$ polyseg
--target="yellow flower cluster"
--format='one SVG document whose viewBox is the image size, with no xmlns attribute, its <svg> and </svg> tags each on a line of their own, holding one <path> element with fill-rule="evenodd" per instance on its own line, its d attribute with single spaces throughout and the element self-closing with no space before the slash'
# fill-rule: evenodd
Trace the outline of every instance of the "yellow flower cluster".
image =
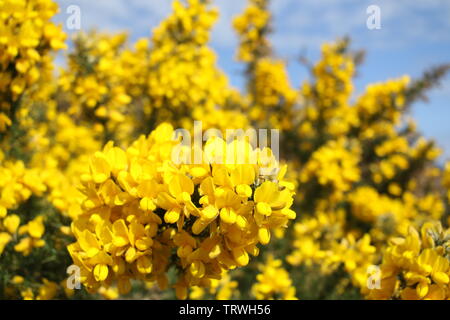
<svg viewBox="0 0 450 320">
<path fill-rule="evenodd" d="M 335 202 L 341 200 L 345 192 L 350 190 L 353 184 L 360 179 L 360 170 L 358 165 L 360 160 L 360 156 L 359 145 L 354 145 L 346 146 L 346 140 L 341 140 L 335 141 L 331 140 L 326 144 L 313 153 L 312 157 L 306 164 L 299 174 L 300 183 L 305 184 L 309 184 L 311 188 L 314 188 L 314 184 L 319 185 L 328 191 L 329 195 L 329 202 Z M 307 197 L 308 195 L 300 195 Z"/>
<path fill-rule="evenodd" d="M 44 220 L 44 216 L 39 216 L 34 219 L 25 225 L 21 226 L 18 230 L 18 234 L 21 235 L 25 234 L 28 235 L 20 240 L 20 242 L 13 248 L 18 252 L 22 252 L 26 256 L 30 254 L 33 248 L 37 248 L 41 247 L 45 245 L 45 241 L 41 239 L 45 231 Z"/>
<path fill-rule="evenodd" d="M 223 271 L 247 265 L 249 261 L 249 254 L 258 255 L 257 243 L 268 244 L 272 229 L 286 225 L 289 219 L 295 219 L 295 214 L 291 209 L 293 192 L 280 183 L 264 179 L 263 170 L 267 165 L 276 167 L 275 160 L 268 150 L 253 149 L 248 142 L 236 140 L 228 144 L 219 138 L 211 138 L 205 143 L 204 164 L 178 164 L 171 156 L 177 147 L 172 125 L 162 124 L 146 138 L 142 136 L 125 151 L 108 143 L 102 152 L 97 152 L 90 160 L 90 172 L 82 177 L 86 199 L 83 205 L 85 210 L 74 222 L 72 228 L 77 242 L 69 246 L 69 250 L 76 264 L 82 268 L 82 282 L 91 290 L 98 289 L 100 285 L 108 285 L 117 280 L 119 291 L 125 293 L 130 290 L 130 279 L 156 280 L 163 289 L 167 284 L 166 272 L 171 263 L 176 265 L 179 272 L 175 286 L 178 298 L 187 298 L 187 288 L 193 286 L 208 286 L 211 279 L 219 278 Z"/>
<path fill-rule="evenodd" d="M 449 290 L 448 286 L 450 277 L 450 271 L 448 255 L 450 246 L 450 234 L 449 230 L 443 230 L 440 223 L 425 223 L 420 230 L 420 234 L 416 229 L 411 227 L 406 237 L 394 238 L 391 241 L 383 256 L 383 261 L 380 267 L 380 273 L 379 286 L 374 288 L 368 292 L 368 299 L 404 299 L 409 300 L 426 299 L 441 300 L 449 298 Z"/>
<path fill-rule="evenodd" d="M 25 168 L 24 163 L 20 161 L 13 162 L 9 161 L 2 161 L 0 169 L 0 217 L 5 217 L 8 209 L 17 208 L 18 205 L 30 197 L 34 193 L 38 195 L 42 194 L 47 189 L 40 178 L 37 170 L 29 169 Z"/>
<path fill-rule="evenodd" d="M 273 256 L 269 256 L 265 262 L 259 266 L 261 272 L 257 276 L 257 281 L 252 288 L 252 293 L 257 300 L 271 300 L 275 299 L 290 300 L 296 300 L 296 290 L 288 273 L 282 266 L 282 261 L 278 259 L 274 259 Z"/>
<path fill-rule="evenodd" d="M 80 119 L 93 122 L 95 125 L 94 129 L 100 132 L 107 131 L 106 136 L 110 135 L 124 119 L 125 107 L 131 102 L 131 98 L 125 91 L 124 79 L 129 77 L 128 71 L 121 64 L 121 49 L 127 37 L 123 34 L 110 36 L 93 33 L 88 34 L 81 34 L 74 40 L 75 48 L 75 53 L 69 57 L 69 68 L 62 73 L 59 79 L 59 87 L 69 106 L 68 114 Z"/>
<path fill-rule="evenodd" d="M 39 215 L 25 224 L 20 225 L 23 221 L 21 217 L 22 211 L 20 205 L 26 202 L 32 196 L 42 196 L 47 189 L 40 176 L 39 169 L 27 169 L 22 161 L 11 162 L 11 161 L 0 162 L 0 256 L 9 243 L 13 241 L 13 247 L 14 251 L 21 253 L 25 256 L 29 255 L 33 248 L 39 248 L 44 246 L 45 242 L 42 238 L 45 231 L 44 220 L 44 216 Z"/>
<path fill-rule="evenodd" d="M 317 142 L 318 136 L 332 137 L 345 135 L 358 120 L 355 109 L 349 106 L 349 99 L 353 91 L 353 86 L 351 80 L 354 74 L 354 63 L 352 57 L 342 53 L 346 45 L 346 42 L 338 42 L 334 44 L 326 44 L 322 46 L 322 58 L 317 64 L 313 66 L 311 71 L 314 77 L 313 83 L 305 82 L 302 87 L 301 91 L 304 107 L 300 112 L 300 119 L 298 129 L 299 135 L 303 137 L 304 142 L 302 147 L 309 151 Z"/>
<path fill-rule="evenodd" d="M 374 138 L 378 135 L 391 135 L 395 134 L 394 128 L 391 126 L 400 124 L 402 114 L 405 110 L 405 97 L 404 93 L 410 80 L 407 75 L 402 78 L 391 80 L 381 83 L 377 83 L 368 85 L 365 92 L 356 102 L 355 107 L 357 110 L 359 122 L 360 138 L 369 139 Z M 391 148 L 397 143 L 400 147 L 405 145 L 394 136 L 390 145 Z M 383 148 L 377 152 L 383 153 Z"/>
<path fill-rule="evenodd" d="M 199 287 L 193 287 L 189 295 L 189 299 L 205 299 L 207 294 L 211 295 L 217 300 L 230 300 L 235 296 L 239 295 L 238 289 L 238 283 L 236 280 L 232 280 L 230 274 L 225 274 L 219 279 L 211 279 L 211 284 L 209 289 L 205 291 L 205 288 Z"/>
<path fill-rule="evenodd" d="M 58 284 L 54 282 L 44 278 L 36 293 L 29 287 L 24 286 L 24 278 L 20 276 L 15 276 L 12 281 L 15 286 L 19 287 L 21 297 L 25 300 L 50 300 L 54 298 L 57 294 L 59 288 Z"/>
<path fill-rule="evenodd" d="M 290 131 L 296 125 L 293 121 L 295 114 L 294 110 L 298 101 L 298 92 L 291 86 L 284 61 L 277 59 L 273 56 L 268 36 L 271 31 L 271 23 L 272 17 L 269 8 L 269 0 L 250 0 L 249 5 L 242 15 L 236 17 L 233 22 L 233 26 L 239 37 L 240 41 L 237 54 L 238 60 L 246 63 L 247 89 L 248 93 L 241 101 L 241 109 L 247 112 L 254 126 L 272 127 Z"/>
<path fill-rule="evenodd" d="M 52 65 L 49 53 L 53 50 L 65 48 L 65 35 L 60 27 L 53 24 L 50 19 L 58 10 L 57 4 L 50 0 L 33 1 L 21 0 L 6 0 L 0 2 L 0 121 L 0 132 L 5 131 L 12 123 L 15 110 L 19 101 L 25 92 L 30 95 L 36 92 L 36 88 L 30 90 L 37 82 L 48 80 L 51 76 Z"/>
<path fill-rule="evenodd" d="M 45 242 L 41 239 L 44 233 L 45 229 L 43 222 L 44 216 L 39 216 L 20 227 L 21 217 L 17 214 L 10 212 L 16 210 L 19 206 L 33 195 L 41 195 L 46 189 L 45 184 L 41 181 L 37 170 L 33 169 L 26 169 L 21 161 L 15 162 L 4 162 L 0 168 L 0 256 L 9 242 L 13 241 L 17 242 L 18 236 L 20 240 L 14 247 L 14 251 L 23 253 L 26 257 L 30 253 L 33 248 L 43 246 Z M 20 236 L 25 235 L 25 238 Z"/>
<path fill-rule="evenodd" d="M 338 243 L 334 243 L 330 250 L 332 253 L 329 258 L 329 260 L 325 259 L 325 264 L 331 266 L 336 269 L 339 265 L 343 265 L 344 270 L 351 276 L 351 281 L 355 287 L 364 289 L 366 286 L 368 273 L 368 269 L 372 264 L 375 259 L 376 248 L 371 243 L 371 237 L 367 234 L 358 239 L 351 233 L 350 233 Z"/>
<path fill-rule="evenodd" d="M 40 176 L 47 189 L 46 199 L 64 215 L 74 219 L 81 211 L 81 206 L 84 196 L 79 189 L 81 185 L 79 179 L 89 161 L 89 155 L 100 149 L 101 144 L 98 140 L 97 133 L 90 128 L 83 126 L 77 125 L 67 114 L 58 112 L 52 115 L 50 111 L 47 115 L 48 121 L 42 122 L 37 127 L 40 132 L 35 134 L 30 133 L 30 138 L 34 144 L 34 152 L 29 165 L 39 171 Z"/>
<path fill-rule="evenodd" d="M 270 27 L 269 24 L 272 16 L 268 10 L 268 0 L 251 0 L 249 5 L 242 14 L 234 19 L 233 24 L 234 28 L 238 34 L 240 41 L 238 55 L 238 59 L 245 62 L 253 62 L 266 55 L 270 50 L 270 44 L 265 36 L 268 32 Z"/>
<path fill-rule="evenodd" d="M 252 108 L 249 112 L 251 118 L 259 123 L 263 123 L 268 120 L 268 125 L 278 128 L 289 129 L 292 124 L 291 120 L 293 116 L 293 106 L 296 101 L 297 93 L 290 85 L 283 61 L 274 61 L 268 58 L 262 58 L 256 63 L 254 73 L 254 81 L 251 85 L 252 99 Z M 269 110 L 271 111 L 269 115 Z"/>
<path fill-rule="evenodd" d="M 346 273 L 350 275 L 351 281 L 354 286 L 362 289 L 366 287 L 367 273 L 367 268 L 375 261 L 376 255 L 375 256 L 376 249 L 371 243 L 371 239 L 370 235 L 366 234 L 360 237 L 355 233 L 345 233 L 345 217 L 343 209 L 335 212 L 319 212 L 315 217 L 307 218 L 294 225 L 295 239 L 292 245 L 294 249 L 287 258 L 287 262 L 294 266 L 299 266 L 303 264 L 310 267 L 317 265 L 322 273 L 326 275 L 333 273 L 342 268 Z M 345 284 L 345 278 L 342 284 Z"/>
<path fill-rule="evenodd" d="M 298 184 L 297 201 L 299 210 L 304 213 L 294 227 L 291 253 L 288 257 L 288 262 L 296 266 L 317 267 L 321 274 L 342 279 L 341 284 L 345 281 L 340 270 L 349 275 L 352 287 L 360 288 L 362 294 L 366 292 L 366 281 L 370 264 L 377 262 L 386 248 L 387 241 L 393 236 L 404 236 L 410 226 L 419 226 L 428 221 L 437 221 L 446 213 L 440 190 L 436 189 L 436 179 L 441 172 L 433 162 L 440 153 L 432 142 L 426 140 L 416 131 L 413 123 L 406 123 L 405 119 L 411 87 L 409 78 L 405 77 L 368 86 L 366 91 L 353 104 L 349 101 L 352 90 L 352 79 L 357 63 L 356 56 L 348 51 L 346 40 L 322 47 L 322 59 L 310 68 L 314 79 L 302 86 L 299 100 L 303 105 L 298 114 L 292 121 L 298 128 L 298 135 L 285 141 L 293 151 L 291 167 L 296 167 Z M 289 136 L 293 131 L 286 131 Z"/>
<path fill-rule="evenodd" d="M 351 205 L 351 213 L 360 220 L 365 222 L 374 223 L 382 216 L 385 214 L 392 214 L 395 216 L 403 215 L 403 207 L 401 202 L 384 195 L 380 195 L 374 188 L 367 186 L 361 186 L 349 195 L 349 202 Z"/>
<path fill-rule="evenodd" d="M 447 190 L 447 199 L 450 203 L 450 162 L 447 162 L 445 166 L 444 179 L 443 184 L 444 182 L 444 185 Z"/>
<path fill-rule="evenodd" d="M 387 195 L 380 194 L 372 187 L 364 186 L 358 188 L 348 196 L 348 200 L 351 207 L 351 214 L 359 220 L 371 224 L 373 229 L 370 232 L 375 241 L 384 242 L 392 235 L 397 234 L 406 234 L 410 223 L 422 223 L 425 221 L 434 219 L 439 220 L 442 216 L 444 212 L 444 206 L 439 196 L 431 193 L 421 197 L 415 196 L 410 192 L 403 193 L 401 198 L 393 198 Z"/>
<path fill-rule="evenodd" d="M 191 0 L 185 5 L 177 0 L 173 4 L 173 13 L 155 29 L 152 40 L 153 46 L 149 59 L 148 92 L 152 106 L 157 109 L 158 116 L 165 121 L 174 121 L 181 119 L 181 124 L 186 127 L 186 119 L 190 118 L 189 112 L 211 112 L 215 107 L 224 105 L 229 91 L 227 79 L 217 67 L 215 54 L 207 45 L 210 30 L 218 15 L 216 10 L 208 8 L 208 1 Z"/>
<path fill-rule="evenodd" d="M 328 265 L 321 263 L 333 253 L 330 250 L 333 242 L 343 237 L 345 221 L 344 211 L 340 210 L 335 212 L 326 212 L 320 211 L 313 217 L 305 217 L 298 223 L 294 223 L 294 240 L 291 245 L 293 250 L 286 259 L 288 263 L 294 266 L 298 266 L 303 264 L 307 266 L 320 265 L 323 272 L 326 273 L 330 271 Z"/>
</svg>

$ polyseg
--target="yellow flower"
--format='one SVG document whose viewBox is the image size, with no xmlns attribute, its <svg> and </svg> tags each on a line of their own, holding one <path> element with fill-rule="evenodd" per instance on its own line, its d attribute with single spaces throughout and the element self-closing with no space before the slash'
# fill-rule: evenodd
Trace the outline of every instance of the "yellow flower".
<svg viewBox="0 0 450 320">
<path fill-rule="evenodd" d="M 4 232 L 0 232 L 0 255 L 2 254 L 7 244 L 11 241 L 12 237 L 9 233 Z"/>
<path fill-rule="evenodd" d="M 30 236 L 36 239 L 40 239 L 44 233 L 45 231 L 45 227 L 43 222 L 44 218 L 43 216 L 38 216 L 38 217 L 28 223 L 27 228 L 27 230 Z"/>
<path fill-rule="evenodd" d="M 394 238 L 384 254 L 383 261 L 381 265 L 381 273 L 384 280 L 389 277 L 391 285 L 382 289 L 382 291 L 375 289 L 369 291 L 367 297 L 374 299 L 387 299 L 391 298 L 414 299 L 447 299 L 449 294 L 448 287 L 450 276 L 450 265 L 449 261 L 446 257 L 446 251 L 450 244 L 447 235 L 448 231 L 444 232 L 439 223 L 426 223 L 422 226 L 420 235 L 413 227 L 410 227 L 408 235 L 404 238 Z"/>
<path fill-rule="evenodd" d="M 292 300 L 298 300 L 295 296 L 296 291 L 287 271 L 282 268 L 282 261 L 278 259 L 275 259 L 270 255 L 265 263 L 259 266 L 261 273 L 257 275 L 257 283 L 254 284 L 252 288 L 252 294 L 259 300 L 275 299 Z"/>
<path fill-rule="evenodd" d="M 14 215 L 9 215 L 3 220 L 3 224 L 4 226 L 10 234 L 14 234 L 18 228 L 18 227 L 20 223 L 20 217 L 16 215 L 12 214 Z"/>
<path fill-rule="evenodd" d="M 40 286 L 36 300 L 49 300 L 53 299 L 56 295 L 59 288 L 58 284 L 48 280 L 47 279 L 43 279 L 43 284 Z"/>
<path fill-rule="evenodd" d="M 31 288 L 27 288 L 25 289 L 20 292 L 22 296 L 23 300 L 34 300 L 34 294 Z"/>
<path fill-rule="evenodd" d="M 13 277 L 11 281 L 12 283 L 16 284 L 20 284 L 24 282 L 24 278 L 21 276 L 16 275 L 16 276 Z"/>
</svg>

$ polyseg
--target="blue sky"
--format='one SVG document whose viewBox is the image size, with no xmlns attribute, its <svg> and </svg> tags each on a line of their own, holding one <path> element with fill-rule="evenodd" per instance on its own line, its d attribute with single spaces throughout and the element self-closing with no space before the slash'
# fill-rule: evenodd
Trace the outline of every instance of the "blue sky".
<svg viewBox="0 0 450 320">
<path fill-rule="evenodd" d="M 428 67 L 450 61 L 450 1 L 446 0 L 272 0 L 272 7 L 274 15 L 274 31 L 272 39 L 277 55 L 287 61 L 292 84 L 297 87 L 307 78 L 306 70 L 297 62 L 300 52 L 313 62 L 319 58 L 320 46 L 324 41 L 332 41 L 338 37 L 349 35 L 352 39 L 354 48 L 366 49 L 366 59 L 355 81 L 357 94 L 362 92 L 368 83 L 394 78 L 407 74 L 413 77 L 418 76 Z M 128 31 L 132 41 L 142 37 L 148 37 L 152 30 L 171 10 L 171 0 L 57 0 L 61 8 L 60 14 L 56 17 L 56 21 L 64 23 L 68 16 L 66 9 L 72 4 L 78 5 L 81 10 L 81 30 L 88 30 L 94 27 L 102 31 Z M 450 159 L 450 76 L 446 76 L 440 87 L 429 92 L 430 103 L 419 102 L 414 105 L 412 113 L 418 124 L 419 129 L 428 137 L 433 138 L 446 151 L 441 160 Z M 213 4 L 220 9 L 220 17 L 213 31 L 211 46 L 218 52 L 219 65 L 229 76 L 232 84 L 239 88 L 243 85 L 242 66 L 234 60 L 237 40 L 231 26 L 232 18 L 241 12 L 247 3 L 243 0 L 213 0 Z M 369 30 L 366 25 L 368 5 L 378 5 L 381 11 L 381 30 Z"/>
</svg>

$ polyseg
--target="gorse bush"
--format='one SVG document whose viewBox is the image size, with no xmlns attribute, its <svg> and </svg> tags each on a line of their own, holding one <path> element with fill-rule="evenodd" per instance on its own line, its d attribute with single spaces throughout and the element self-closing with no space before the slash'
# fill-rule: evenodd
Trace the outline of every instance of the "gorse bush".
<svg viewBox="0 0 450 320">
<path fill-rule="evenodd" d="M 84 212 L 73 221 L 72 230 L 78 242 L 69 246 L 69 251 L 76 264 L 82 267 L 82 281 L 89 290 L 94 290 L 103 284 L 109 286 L 113 280 L 117 280 L 119 292 L 124 294 L 131 290 L 130 279 L 156 280 L 162 289 L 167 287 L 167 268 L 174 266 L 177 272 L 176 291 L 178 298 L 186 298 L 189 286 L 209 286 L 210 279 L 219 279 L 224 271 L 249 264 L 249 254 L 256 255 L 260 252 L 256 244 L 269 244 L 271 229 L 286 226 L 288 219 L 295 219 L 295 212 L 289 209 L 293 202 L 292 196 L 293 192 L 284 186 L 281 175 L 275 183 L 259 172 L 262 165 L 276 166 L 275 159 L 267 163 L 259 150 L 253 150 L 250 144 L 244 141 L 227 143 L 223 140 L 209 139 L 205 146 L 205 158 L 216 160 L 199 165 L 176 165 L 170 158 L 172 149 L 178 142 L 173 140 L 173 128 L 168 124 L 162 124 L 150 134 L 147 139 L 142 136 L 125 151 L 110 144 L 105 145 L 103 153 L 97 152 L 90 160 L 90 173 L 81 177 L 86 197 L 83 203 Z M 234 148 L 238 153 L 257 158 L 254 165 L 225 161 Z M 217 157 L 224 157 L 219 162 Z"/>
<path fill-rule="evenodd" d="M 211 29 L 220 12 L 207 0 L 174 1 L 172 13 L 147 37 L 130 46 L 126 34 L 76 33 L 69 50 L 61 27 L 51 22 L 59 7 L 51 0 L 0 0 L 0 299 L 130 298 L 229 299 L 447 299 L 450 295 L 450 235 L 449 230 L 450 164 L 442 168 L 437 161 L 441 151 L 418 131 L 408 112 L 446 73 L 450 65 L 435 66 L 416 79 L 404 76 L 368 85 L 363 93 L 354 99 L 353 79 L 363 59 L 363 52 L 351 49 L 349 38 L 323 45 L 319 62 L 304 61 L 311 77 L 296 87 L 291 84 L 285 62 L 278 58 L 268 38 L 273 26 L 268 0 L 249 0 L 246 10 L 232 22 L 240 41 L 235 58 L 245 65 L 246 86 L 242 93 L 231 86 L 225 73 L 217 65 L 215 52 L 208 46 Z M 249 134 L 237 139 L 223 138 L 228 129 L 267 129 L 278 129 L 280 134 L 270 133 L 271 143 L 255 145 Z M 185 138 L 197 134 L 196 121 L 201 121 L 201 130 L 214 129 L 191 146 Z M 66 63 L 56 71 L 54 59 L 59 50 L 66 50 Z"/>
</svg>

